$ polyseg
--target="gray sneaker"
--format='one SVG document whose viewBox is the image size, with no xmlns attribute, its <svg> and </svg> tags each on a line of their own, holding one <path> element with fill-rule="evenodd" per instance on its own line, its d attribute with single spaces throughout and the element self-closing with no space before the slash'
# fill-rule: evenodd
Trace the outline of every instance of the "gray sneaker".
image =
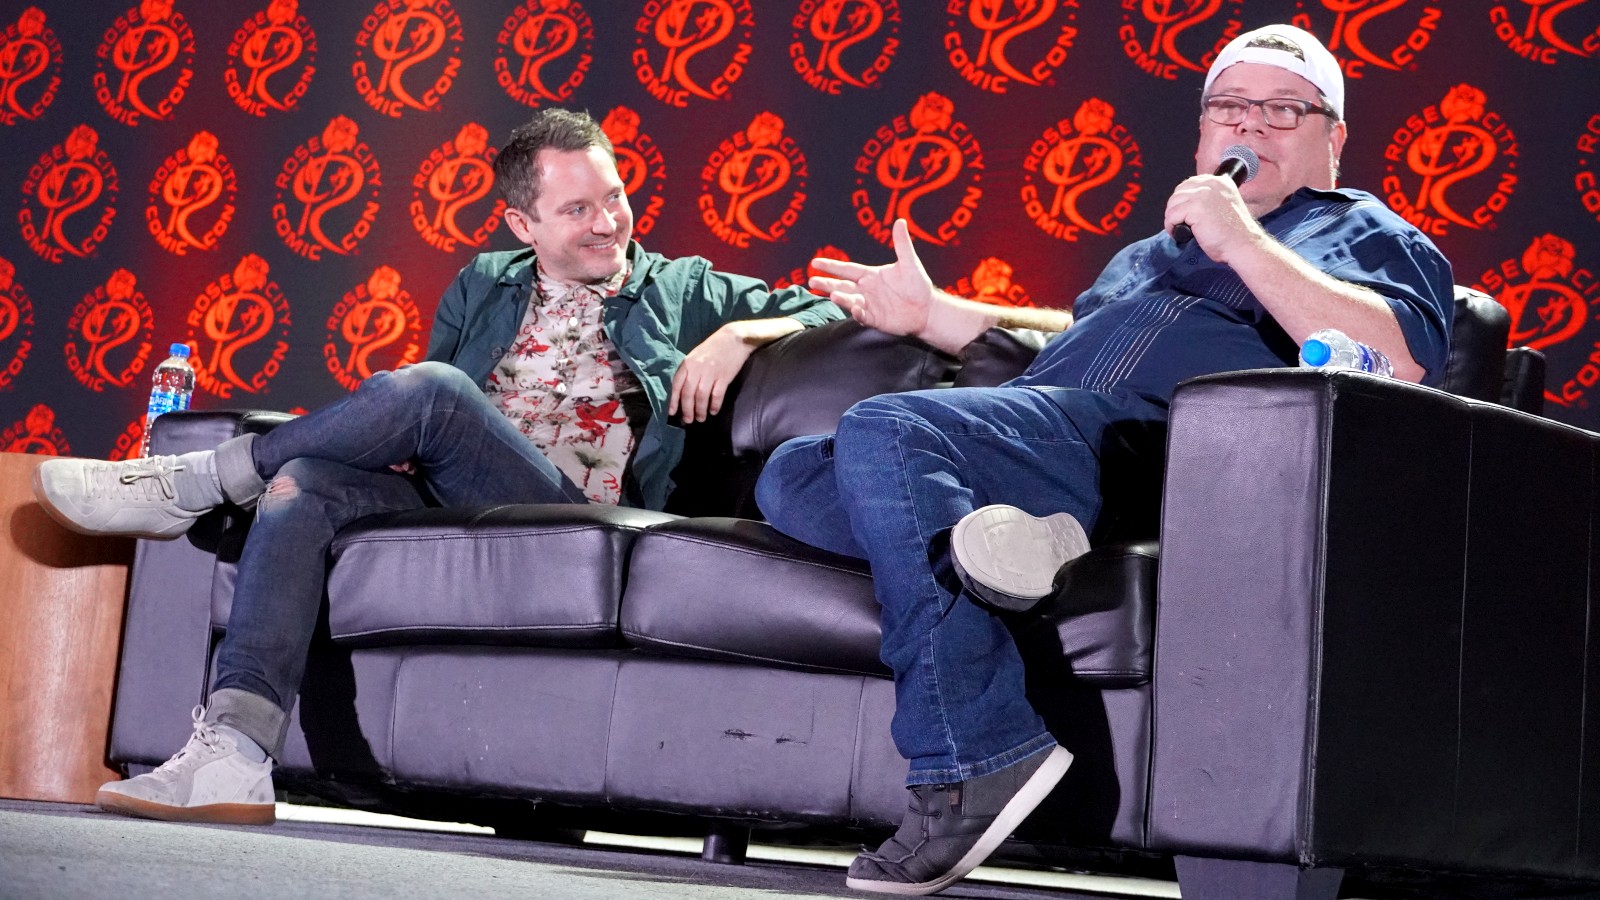
<svg viewBox="0 0 1600 900">
<path fill-rule="evenodd" d="M 1070 514 L 1061 512 L 1040 519 L 1012 506 L 990 505 L 971 512 L 958 522 L 951 535 L 951 550 L 957 574 L 970 593 L 992 606 L 1011 611 L 1025 611 L 1054 593 L 1058 573 L 1065 564 L 1090 550 L 1084 527 Z"/>
<path fill-rule="evenodd" d="M 173 474 L 183 468 L 176 456 L 160 456 L 116 462 L 65 458 L 46 460 L 34 470 L 34 494 L 49 515 L 71 530 L 88 534 L 113 534 L 156 539 L 174 539 L 184 534 L 202 513 L 177 506 Z"/>
<path fill-rule="evenodd" d="M 107 783 L 100 788 L 94 801 L 100 809 L 127 815 L 173 821 L 255 825 L 269 825 L 275 823 L 275 794 L 271 777 L 272 761 L 254 762 L 239 753 L 235 739 L 204 720 L 204 707 L 194 708 L 194 733 L 184 748 L 155 770 L 128 780 Z"/>
<path fill-rule="evenodd" d="M 858 890 L 905 895 L 925 895 L 945 889 L 983 862 L 1026 818 L 1061 780 L 1074 758 L 1066 749 L 1058 746 L 998 771 L 956 784 L 911 786 L 911 804 L 895 835 L 874 851 L 860 853 L 847 872 L 847 887 Z"/>
</svg>

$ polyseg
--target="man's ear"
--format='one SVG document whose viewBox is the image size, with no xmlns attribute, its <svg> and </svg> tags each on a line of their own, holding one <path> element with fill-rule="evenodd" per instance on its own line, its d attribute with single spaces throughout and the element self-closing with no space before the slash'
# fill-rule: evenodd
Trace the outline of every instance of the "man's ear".
<svg viewBox="0 0 1600 900">
<path fill-rule="evenodd" d="M 530 246 L 535 246 L 535 237 L 533 227 L 533 220 L 521 210 L 508 205 L 503 212 L 503 217 L 508 227 L 519 241 Z"/>
</svg>

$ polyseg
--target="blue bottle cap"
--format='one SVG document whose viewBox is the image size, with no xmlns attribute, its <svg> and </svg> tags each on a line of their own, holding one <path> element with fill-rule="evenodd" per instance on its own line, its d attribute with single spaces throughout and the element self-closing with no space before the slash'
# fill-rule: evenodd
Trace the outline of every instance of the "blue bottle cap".
<svg viewBox="0 0 1600 900">
<path fill-rule="evenodd" d="M 185 343 L 172 343 L 169 348 L 169 355 L 176 356 L 182 358 L 188 358 L 191 354 L 191 348 Z"/>
<path fill-rule="evenodd" d="M 1331 359 L 1332 351 L 1331 346 L 1326 342 L 1316 339 L 1312 339 L 1305 342 L 1301 350 L 1301 357 L 1309 366 L 1320 367 L 1324 365 Z"/>
</svg>

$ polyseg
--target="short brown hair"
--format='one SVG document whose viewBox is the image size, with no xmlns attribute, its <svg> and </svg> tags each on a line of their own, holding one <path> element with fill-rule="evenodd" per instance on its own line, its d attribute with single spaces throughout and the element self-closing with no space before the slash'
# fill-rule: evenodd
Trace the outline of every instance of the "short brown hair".
<svg viewBox="0 0 1600 900">
<path fill-rule="evenodd" d="M 615 160 L 615 153 L 612 143 L 597 123 L 585 112 L 576 112 L 559 108 L 547 108 L 537 111 L 530 120 L 513 131 L 510 140 L 499 152 L 494 161 L 495 180 L 508 204 L 537 220 L 534 207 L 540 192 L 538 157 L 543 149 L 581 152 L 598 146 Z"/>
</svg>

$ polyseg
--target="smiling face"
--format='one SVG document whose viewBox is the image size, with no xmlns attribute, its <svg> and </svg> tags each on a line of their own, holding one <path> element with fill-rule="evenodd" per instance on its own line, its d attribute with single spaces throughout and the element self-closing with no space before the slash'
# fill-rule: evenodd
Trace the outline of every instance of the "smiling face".
<svg viewBox="0 0 1600 900">
<path fill-rule="evenodd" d="M 631 210 L 613 159 L 599 146 L 582 151 L 540 150 L 537 158 L 539 193 L 531 211 L 507 207 L 504 218 L 514 234 L 537 252 L 546 276 L 565 283 L 593 284 L 604 281 L 623 269 L 633 221 Z"/>
<path fill-rule="evenodd" d="M 1345 125 L 1315 114 L 1307 115 L 1298 128 L 1290 130 L 1275 129 L 1266 124 L 1261 107 L 1254 106 L 1237 126 L 1215 125 L 1202 114 L 1200 118 L 1200 138 L 1196 156 L 1197 172 L 1207 174 L 1215 171 L 1225 149 L 1238 143 L 1254 150 L 1261 160 L 1258 175 L 1239 189 L 1252 214 L 1259 217 L 1280 205 L 1286 198 L 1301 187 L 1327 189 L 1334 186 L 1338 161 L 1346 136 Z M 1224 70 L 1211 85 L 1207 95 L 1230 94 L 1256 100 L 1284 97 L 1300 99 L 1320 106 L 1324 105 L 1315 86 L 1298 75 L 1275 66 L 1253 63 L 1238 63 Z"/>
</svg>

